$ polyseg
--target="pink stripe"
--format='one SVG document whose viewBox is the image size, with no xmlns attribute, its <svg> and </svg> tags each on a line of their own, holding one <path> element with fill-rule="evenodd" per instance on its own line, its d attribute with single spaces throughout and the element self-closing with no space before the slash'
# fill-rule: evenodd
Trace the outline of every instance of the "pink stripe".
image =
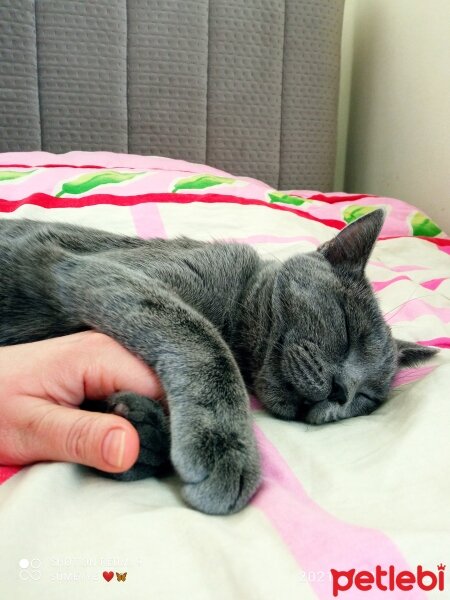
<svg viewBox="0 0 450 600">
<path fill-rule="evenodd" d="M 422 284 L 420 285 L 428 289 L 434 290 L 444 281 L 448 280 L 448 278 L 435 278 L 437 279 L 432 279 L 428 281 L 420 283 Z"/>
<path fill-rule="evenodd" d="M 398 281 L 405 280 L 411 281 L 410 277 L 404 276 L 399 276 L 389 280 L 376 282 L 372 282 L 371 284 L 373 288 L 376 292 L 380 291 L 386 287 Z"/>
<path fill-rule="evenodd" d="M 408 570 L 409 566 L 400 551 L 388 537 L 380 531 L 347 523 L 330 514 L 311 499 L 277 450 L 257 427 L 255 431 L 261 453 L 264 477 L 262 486 L 252 501 L 252 505 L 260 509 L 271 523 L 287 546 L 302 570 L 326 574 L 321 581 L 311 581 L 310 585 L 321 600 L 329 600 L 333 597 L 331 583 L 329 577 L 330 569 L 347 570 L 351 568 L 374 571 L 377 564 L 389 566 L 394 565 L 397 570 Z M 354 587 L 344 593 L 346 600 L 359 600 L 362 594 Z M 426 600 L 426 595 L 419 590 L 412 590 L 407 597 L 411 600 Z M 386 600 L 385 593 L 375 588 L 370 591 L 370 599 Z"/>
<path fill-rule="evenodd" d="M 396 375 L 393 380 L 392 387 L 398 387 L 421 379 L 433 371 L 437 366 L 427 366 L 425 367 L 412 368 L 404 369 L 400 370 Z"/>
<path fill-rule="evenodd" d="M 137 235 L 143 239 L 158 238 L 156 237 L 167 238 L 166 233 L 160 214 L 157 203 L 143 203 L 130 207 L 134 222 Z"/>
<path fill-rule="evenodd" d="M 391 271 L 400 272 L 418 270 L 429 270 L 429 267 L 422 266 L 418 265 L 401 265 L 396 267 L 388 266 L 382 262 L 373 260 L 369 260 L 369 264 L 391 270 Z"/>
<path fill-rule="evenodd" d="M 448 337 L 441 337 L 439 338 L 435 338 L 430 340 L 420 341 L 416 343 L 418 343 L 425 346 L 433 346 L 443 348 L 450 348 L 450 338 Z"/>
<path fill-rule="evenodd" d="M 295 243 L 305 241 L 309 242 L 317 246 L 321 244 L 320 240 L 318 238 L 311 236 L 297 236 L 285 237 L 273 235 L 253 235 L 245 237 L 239 238 L 230 238 L 229 241 L 251 244 L 264 243 Z"/>
<path fill-rule="evenodd" d="M 391 270 L 398 272 L 410 271 L 415 270 L 429 270 L 429 267 L 417 265 L 400 265 L 402 266 L 392 267 L 387 267 Z"/>
<path fill-rule="evenodd" d="M 390 325 L 402 321 L 412 321 L 422 316 L 435 316 L 443 322 L 446 323 L 450 322 L 450 308 L 433 306 L 419 299 L 413 299 L 415 300 L 408 301 L 395 312 L 395 309 L 385 314 L 386 320 Z"/>
<path fill-rule="evenodd" d="M 403 275 L 384 281 L 372 282 L 372 286 L 374 291 L 378 292 L 392 284 L 398 281 L 406 280 L 409 281 L 413 281 L 409 276 Z M 419 283 L 421 286 L 427 289 L 435 290 L 442 282 L 448 280 L 448 278 L 439 278 Z"/>
</svg>

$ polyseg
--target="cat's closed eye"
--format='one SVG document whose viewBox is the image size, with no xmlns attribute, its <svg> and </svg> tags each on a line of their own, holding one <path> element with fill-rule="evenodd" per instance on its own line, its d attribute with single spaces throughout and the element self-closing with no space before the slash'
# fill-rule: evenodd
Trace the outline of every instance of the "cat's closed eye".
<svg viewBox="0 0 450 600">
<path fill-rule="evenodd" d="M 359 396 L 361 396 L 366 399 L 374 403 L 374 404 L 378 404 L 381 403 L 381 400 L 380 400 L 374 396 L 368 393 L 363 392 L 359 392 Z"/>
<path fill-rule="evenodd" d="M 351 339 L 350 334 L 350 330 L 348 318 L 344 310 L 343 313 L 345 327 L 346 341 L 346 346 L 345 353 L 348 354 L 350 350 Z"/>
</svg>

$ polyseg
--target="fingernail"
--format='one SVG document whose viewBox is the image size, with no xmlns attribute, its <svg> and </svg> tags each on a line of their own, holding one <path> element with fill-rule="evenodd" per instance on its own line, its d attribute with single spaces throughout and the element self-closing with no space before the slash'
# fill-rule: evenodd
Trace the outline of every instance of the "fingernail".
<svg viewBox="0 0 450 600">
<path fill-rule="evenodd" d="M 122 467 L 124 456 L 126 432 L 121 429 L 114 429 L 109 431 L 103 442 L 102 449 L 103 457 L 106 462 L 112 466 L 118 468 Z"/>
</svg>

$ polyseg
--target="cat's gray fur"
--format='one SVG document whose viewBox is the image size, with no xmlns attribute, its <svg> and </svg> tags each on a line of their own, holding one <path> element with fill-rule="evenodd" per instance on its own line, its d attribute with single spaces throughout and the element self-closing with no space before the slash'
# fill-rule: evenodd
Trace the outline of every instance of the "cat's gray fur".
<svg viewBox="0 0 450 600">
<path fill-rule="evenodd" d="M 363 270 L 384 220 L 383 211 L 377 210 L 354 222 L 316 251 L 295 256 L 284 263 L 263 261 L 250 246 L 230 243 L 205 243 L 187 239 L 145 241 L 75 226 L 23 220 L 0 220 L 0 345 L 28 342 L 93 328 L 114 338 L 153 367 L 164 385 L 170 410 L 170 425 L 160 406 L 154 401 L 128 393 L 117 394 L 102 405 L 104 409 L 126 416 L 137 427 L 141 438 L 141 451 L 137 464 L 120 478 L 133 479 L 165 471 L 170 461 L 184 482 L 183 495 L 189 504 L 207 513 L 226 514 L 244 507 L 260 483 L 259 457 L 253 434 L 246 388 L 255 392 L 266 408 L 278 417 L 318 424 L 371 413 L 388 395 L 391 381 L 399 366 L 426 359 L 435 351 L 393 339 Z"/>
</svg>

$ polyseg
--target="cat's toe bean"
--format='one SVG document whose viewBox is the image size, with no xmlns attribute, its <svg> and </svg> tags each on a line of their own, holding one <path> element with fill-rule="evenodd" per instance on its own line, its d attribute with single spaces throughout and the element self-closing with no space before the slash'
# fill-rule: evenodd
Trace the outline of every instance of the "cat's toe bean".
<svg viewBox="0 0 450 600">
<path fill-rule="evenodd" d="M 116 404 L 111 404 L 111 409 L 112 407 L 111 413 L 112 413 L 125 418 L 129 418 L 128 417 L 130 410 L 127 404 L 123 402 L 119 402 Z"/>
<path fill-rule="evenodd" d="M 115 414 L 128 420 L 138 432 L 140 441 L 140 451 L 136 463 L 128 470 L 122 473 L 107 474 L 108 477 L 125 481 L 130 481 L 167 473 L 172 469 L 170 458 L 170 441 L 169 418 L 165 415 L 161 404 L 154 400 L 131 392 L 120 392 L 110 396 L 104 401 L 86 401 L 81 407 L 86 409 Z"/>
</svg>

